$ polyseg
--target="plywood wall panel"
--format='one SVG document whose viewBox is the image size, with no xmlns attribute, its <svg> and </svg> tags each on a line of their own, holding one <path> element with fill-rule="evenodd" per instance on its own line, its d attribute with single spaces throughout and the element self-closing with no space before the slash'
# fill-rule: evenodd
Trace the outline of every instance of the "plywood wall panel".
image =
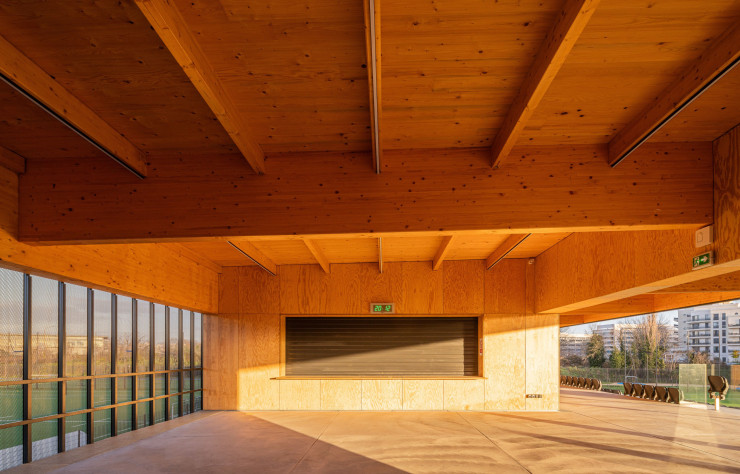
<svg viewBox="0 0 740 474">
<path fill-rule="evenodd" d="M 526 338 L 525 333 L 525 316 L 521 314 L 498 315 L 486 314 L 483 319 L 483 333 L 484 345 L 483 366 L 486 377 L 485 382 L 485 410 L 525 410 L 524 396 L 526 383 L 525 370 L 525 363 L 527 356 L 525 349 Z"/>
<path fill-rule="evenodd" d="M 0 166 L 0 229 L 6 233 L 12 238 L 17 238 L 18 230 L 18 175 L 4 166 Z"/>
<path fill-rule="evenodd" d="M 559 316 L 555 314 L 535 314 L 526 316 L 526 394 L 541 394 L 543 398 L 526 398 L 525 410 L 558 410 L 559 402 Z"/>
<path fill-rule="evenodd" d="M 362 410 L 362 380 L 321 380 L 321 410 Z"/>
<path fill-rule="evenodd" d="M 321 410 L 321 380 L 279 380 L 279 402 L 280 410 Z"/>
<path fill-rule="evenodd" d="M 403 388 L 403 380 L 362 380 L 362 410 L 402 410 Z"/>
<path fill-rule="evenodd" d="M 472 379 L 470 380 L 444 380 L 443 388 L 444 394 L 444 410 L 459 411 L 466 411 L 470 410 L 477 411 L 485 410 L 484 379 Z"/>
<path fill-rule="evenodd" d="M 239 332 L 238 315 L 221 314 L 217 316 L 211 315 L 203 315 L 203 364 L 204 410 L 237 410 L 238 375 L 238 350 Z"/>
<path fill-rule="evenodd" d="M 714 191 L 715 243 L 717 263 L 724 263 L 740 259 L 740 124 L 715 141 L 713 145 L 714 165 Z"/>
<path fill-rule="evenodd" d="M 482 314 L 484 310 L 484 275 L 485 269 L 483 260 L 468 260 L 466 261 L 445 261 L 441 269 L 444 276 L 444 312 L 448 314 Z"/>
<path fill-rule="evenodd" d="M 288 265 L 280 267 L 280 309 L 283 314 L 327 314 L 328 285 L 332 277 L 316 265 Z M 333 270 L 338 265 L 332 265 Z"/>
<path fill-rule="evenodd" d="M 398 311 L 404 314 L 439 314 L 444 311 L 443 302 L 443 273 L 433 270 L 430 262 L 404 262 L 400 264 L 401 273 L 400 278 L 400 291 L 398 295 L 400 306 Z"/>
<path fill-rule="evenodd" d="M 525 313 L 526 286 L 526 271 L 527 259 L 504 259 L 489 270 L 485 271 L 485 313 L 499 314 Z"/>
<path fill-rule="evenodd" d="M 226 314 L 239 314 L 239 302 L 241 289 L 239 279 L 239 273 L 240 271 L 238 267 L 223 267 L 222 272 L 219 276 L 219 313 Z"/>
<path fill-rule="evenodd" d="M 274 410 L 279 409 L 280 389 L 279 380 L 273 380 L 279 376 L 280 350 L 280 318 L 278 314 L 243 314 L 239 316 L 238 346 L 222 347 L 226 351 L 238 347 L 239 354 L 238 367 L 238 377 L 239 383 L 237 396 L 238 410 Z"/>
<path fill-rule="evenodd" d="M 443 388 L 444 380 L 403 380 L 402 410 L 444 410 Z"/>
<path fill-rule="evenodd" d="M 271 275 L 261 268 L 254 266 L 248 267 L 239 267 L 239 299 L 240 313 L 245 314 L 253 313 L 260 314 L 276 314 L 280 312 L 280 298 L 279 289 L 280 281 L 279 276 L 275 276 Z"/>
</svg>

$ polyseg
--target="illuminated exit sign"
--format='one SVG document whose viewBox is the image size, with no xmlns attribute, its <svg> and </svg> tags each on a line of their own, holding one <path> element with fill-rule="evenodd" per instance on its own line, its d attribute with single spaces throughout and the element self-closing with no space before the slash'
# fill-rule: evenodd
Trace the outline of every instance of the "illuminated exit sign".
<svg viewBox="0 0 740 474">
<path fill-rule="evenodd" d="M 714 264 L 714 257 L 712 252 L 707 252 L 700 255 L 696 256 L 692 259 L 692 270 L 704 268 L 710 266 Z"/>
<path fill-rule="evenodd" d="M 395 303 L 371 303 L 370 308 L 370 312 L 374 314 L 391 314 L 395 313 Z"/>
</svg>

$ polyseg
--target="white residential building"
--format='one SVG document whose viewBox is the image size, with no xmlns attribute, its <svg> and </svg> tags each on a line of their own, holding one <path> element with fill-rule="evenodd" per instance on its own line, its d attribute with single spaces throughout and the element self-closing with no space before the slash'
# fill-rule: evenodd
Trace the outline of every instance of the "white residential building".
<svg viewBox="0 0 740 474">
<path fill-rule="evenodd" d="M 590 336 L 586 334 L 572 334 L 561 332 L 560 335 L 560 358 L 572 355 L 577 355 L 584 358 L 587 356 L 587 348 Z"/>
<path fill-rule="evenodd" d="M 730 363 L 737 362 L 732 357 L 732 352 L 740 349 L 740 301 L 723 303 L 678 310 L 677 327 L 679 347 L 684 351 L 703 352 L 708 353 L 712 361 Z"/>
<path fill-rule="evenodd" d="M 598 324 L 594 330 L 594 333 L 601 335 L 604 341 L 605 355 L 608 358 L 614 350 L 620 348 L 620 337 L 622 337 L 624 341 L 624 345 L 625 349 L 630 348 L 634 339 L 633 332 L 635 328 L 635 324 Z"/>
</svg>

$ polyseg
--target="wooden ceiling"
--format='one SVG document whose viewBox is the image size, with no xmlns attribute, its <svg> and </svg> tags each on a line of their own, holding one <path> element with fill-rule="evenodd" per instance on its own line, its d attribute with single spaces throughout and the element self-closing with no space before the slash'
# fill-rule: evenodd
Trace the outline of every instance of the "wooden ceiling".
<svg viewBox="0 0 740 474">
<path fill-rule="evenodd" d="M 380 257 L 377 237 L 361 237 L 340 236 L 332 238 L 309 239 L 329 264 L 361 263 L 377 263 Z M 382 258 L 384 262 L 419 261 L 433 262 L 447 235 L 428 235 L 382 236 Z M 248 242 L 260 253 L 250 256 L 258 260 L 261 256 L 273 265 L 318 264 L 317 258 L 305 243 L 308 238 L 300 237 L 287 238 L 262 238 Z M 505 243 L 509 234 L 455 234 L 454 239 L 446 250 L 443 260 L 485 260 Z M 224 241 L 188 242 L 164 244 L 176 248 L 184 248 L 218 266 L 247 266 L 257 264 L 225 240 Z M 532 234 L 519 245 L 508 253 L 504 258 L 533 258 L 567 237 L 571 233 L 547 233 L 543 234 Z M 243 241 L 233 241 L 238 247 Z"/>
<path fill-rule="evenodd" d="M 215 77 L 265 153 L 313 151 L 368 151 L 371 140 L 367 67 L 362 1 L 306 0 L 299 2 L 259 2 L 240 0 L 174 0 L 174 4 L 215 73 Z M 560 0 L 383 0 L 379 18 L 382 49 L 381 113 L 382 149 L 489 147 L 564 2 Z M 1 35 L 155 161 L 163 153 L 221 154 L 238 152 L 237 147 L 133 0 L 102 2 L 79 0 L 62 2 L 18 1 L 0 3 Z M 713 39 L 739 19 L 740 9 L 736 0 L 601 1 L 516 143 L 540 145 L 606 143 L 706 49 Z M 668 141 L 710 141 L 740 121 L 737 99 L 740 71 L 727 75 L 652 139 Z M 38 155 L 42 143 L 51 155 L 76 149 L 71 145 L 63 145 L 53 127 L 37 126 L 4 90 L 0 95 L 4 112 L 0 126 L 2 145 L 28 158 Z"/>
</svg>

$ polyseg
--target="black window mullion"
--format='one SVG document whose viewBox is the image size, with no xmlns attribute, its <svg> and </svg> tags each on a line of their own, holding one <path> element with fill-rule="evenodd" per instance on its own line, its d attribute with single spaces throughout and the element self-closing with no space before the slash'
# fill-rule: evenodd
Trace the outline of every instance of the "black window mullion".
<svg viewBox="0 0 740 474">
<path fill-rule="evenodd" d="M 184 365 L 183 360 L 183 354 L 184 350 L 183 343 L 184 330 L 183 329 L 183 311 L 178 308 L 178 334 L 179 332 L 178 341 L 178 366 L 179 372 L 177 373 L 178 381 L 178 391 L 183 392 L 183 383 L 184 375 L 182 370 Z M 183 415 L 183 397 L 178 395 L 178 413 L 181 418 Z"/>
<path fill-rule="evenodd" d="M 169 395 L 170 391 L 170 350 L 171 352 L 170 343 L 170 322 L 169 307 L 165 306 L 164 310 L 165 324 L 165 389 L 164 394 Z M 170 409 L 171 401 L 168 395 L 165 399 L 165 421 L 170 420 Z"/>
<path fill-rule="evenodd" d="M 59 378 L 64 379 L 66 375 L 66 304 L 65 306 L 66 298 L 65 287 L 64 283 L 58 282 L 58 373 Z M 58 439 L 58 452 L 64 452 L 66 449 L 65 436 L 66 438 L 66 417 L 60 417 L 57 423 Z M 66 413 L 66 382 L 63 380 L 58 383 L 58 413 L 62 414 Z"/>
<path fill-rule="evenodd" d="M 194 312 L 190 311 L 190 365 L 190 390 L 194 390 L 195 373 L 194 366 L 195 366 L 194 362 L 195 346 L 194 326 L 195 314 Z M 192 414 L 195 410 L 195 393 L 194 391 L 190 393 L 190 411 Z"/>
<path fill-rule="evenodd" d="M 117 333 L 117 322 L 118 318 L 117 311 L 117 297 L 115 294 L 111 294 L 111 356 L 110 375 L 118 373 L 117 362 L 117 352 L 118 348 Z M 117 397 L 118 377 L 111 377 L 110 382 L 110 396 L 111 404 L 114 405 L 117 403 Z M 110 410 L 111 420 L 111 436 L 117 436 L 117 418 L 118 408 L 113 408 Z"/>
<path fill-rule="evenodd" d="M 149 338 L 149 349 L 150 353 L 149 362 L 149 371 L 153 373 L 155 366 L 155 322 L 154 307 L 153 303 L 149 303 L 149 321 L 150 325 L 149 330 L 150 331 Z M 149 405 L 150 415 L 150 425 L 155 425 L 155 415 L 156 411 L 155 409 L 156 401 L 153 400 Z M 156 376 L 152 373 L 150 376 L 150 397 L 153 398 L 156 392 L 155 387 Z"/>
<path fill-rule="evenodd" d="M 31 380 L 31 334 L 32 330 L 31 313 L 31 282 L 29 274 L 24 274 L 24 291 L 23 314 L 23 380 Z M 32 461 L 32 424 L 23 425 L 23 463 L 29 463 Z M 27 383 L 23 385 L 23 419 L 27 421 L 31 419 L 32 411 L 31 384 Z"/>
<path fill-rule="evenodd" d="M 138 360 L 138 307 L 136 299 L 132 299 L 132 352 L 131 373 L 138 373 L 137 358 Z M 134 403 L 132 406 L 131 418 L 132 422 L 132 430 L 136 430 L 138 426 L 138 403 Z M 132 400 L 138 400 L 138 376 L 134 376 L 131 378 L 132 382 Z"/>
<path fill-rule="evenodd" d="M 94 363 L 94 304 L 93 290 L 88 288 L 87 291 L 87 375 L 91 377 L 94 373 L 93 365 Z M 87 415 L 87 444 L 94 444 L 94 412 L 90 411 Z M 87 408 L 91 410 L 94 406 L 94 382 L 92 378 L 87 379 Z"/>
</svg>

